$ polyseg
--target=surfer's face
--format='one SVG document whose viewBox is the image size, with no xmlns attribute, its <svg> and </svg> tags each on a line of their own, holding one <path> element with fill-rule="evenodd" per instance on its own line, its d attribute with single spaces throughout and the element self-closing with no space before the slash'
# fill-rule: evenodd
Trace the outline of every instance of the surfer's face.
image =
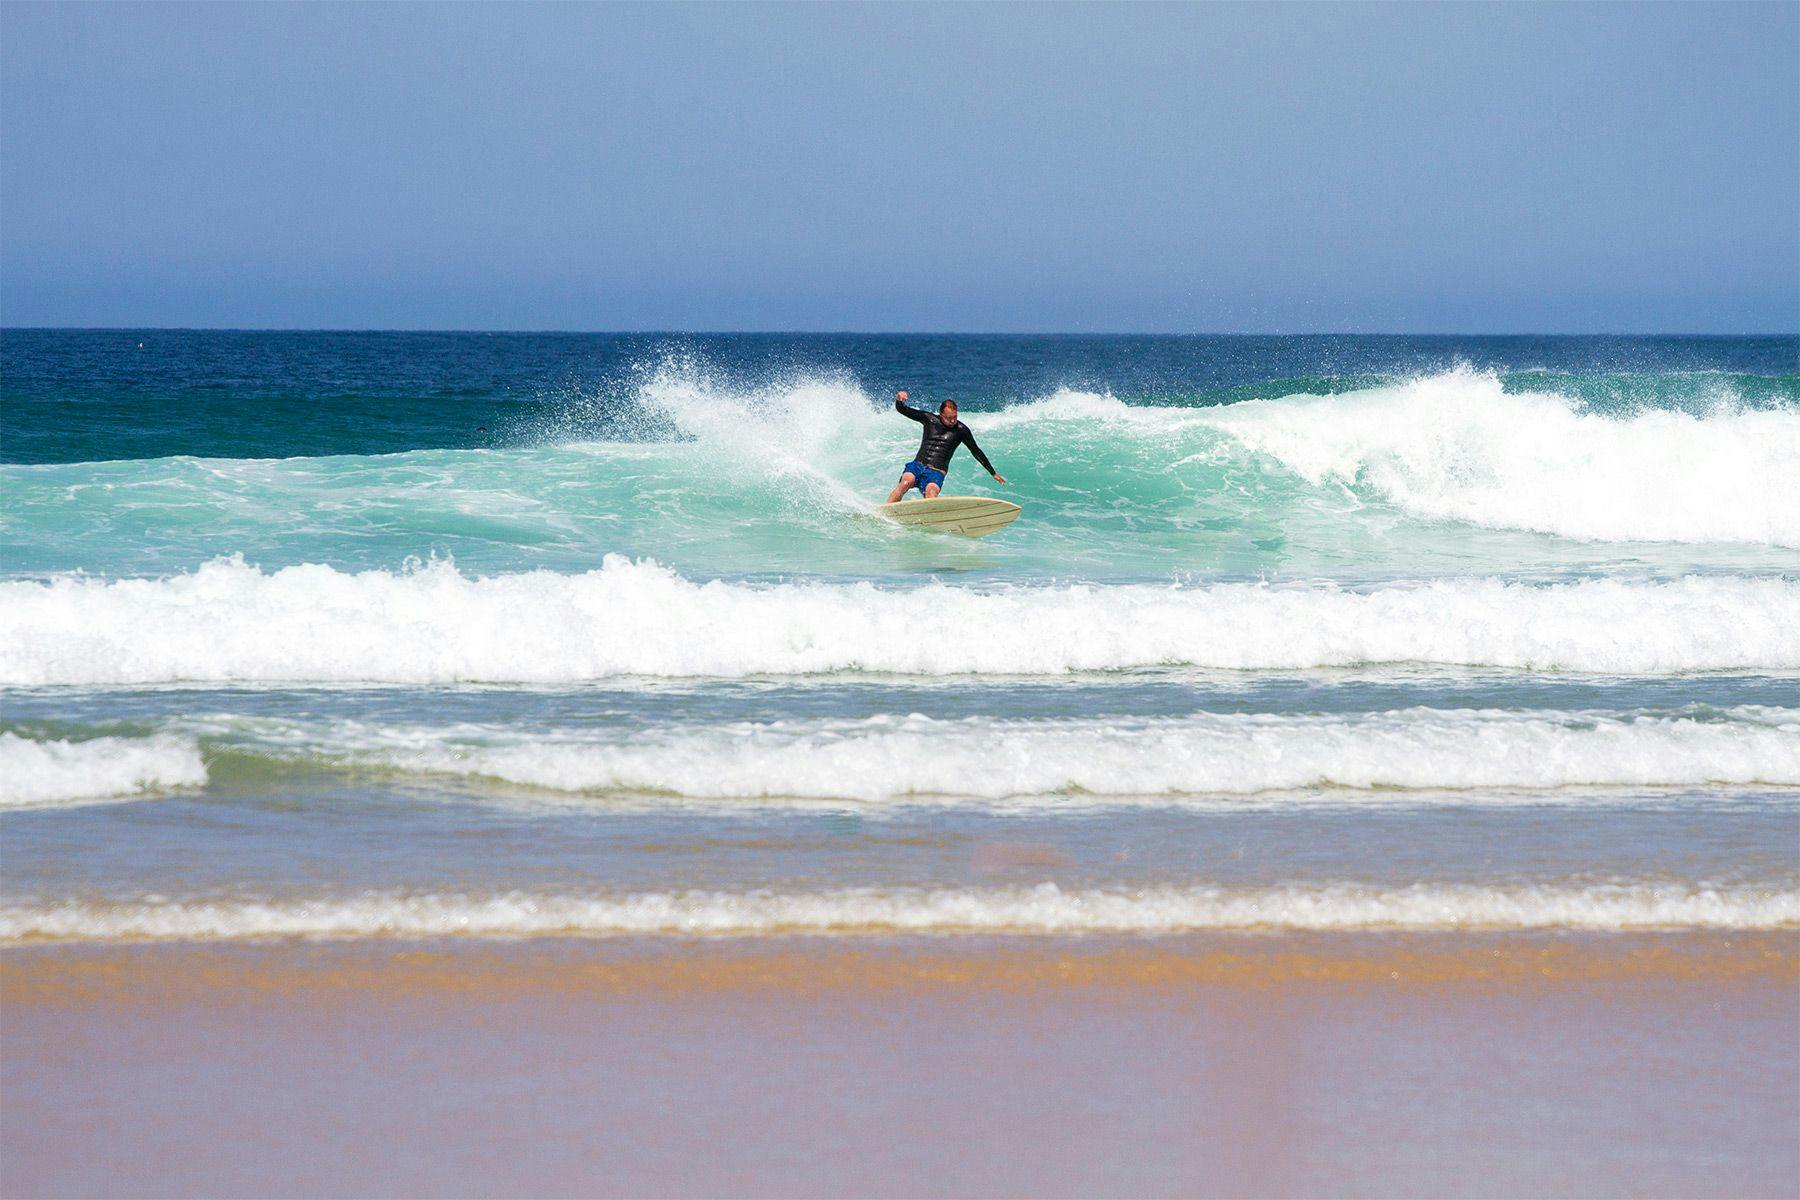
<svg viewBox="0 0 1800 1200">
<path fill-rule="evenodd" d="M 957 418 L 957 409 L 954 403 L 947 402 L 940 407 L 940 418 L 947 424 L 952 425 L 956 424 Z"/>
</svg>

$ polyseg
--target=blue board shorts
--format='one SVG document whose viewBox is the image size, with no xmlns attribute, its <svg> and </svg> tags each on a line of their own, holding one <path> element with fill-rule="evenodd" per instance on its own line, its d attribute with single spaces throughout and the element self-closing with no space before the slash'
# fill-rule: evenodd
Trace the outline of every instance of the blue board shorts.
<svg viewBox="0 0 1800 1200">
<path fill-rule="evenodd" d="M 915 479 L 915 486 L 923 497 L 925 493 L 925 487 L 930 484 L 935 484 L 941 489 L 946 477 L 946 472 L 927 467 L 916 460 L 912 460 L 905 467 L 903 473 L 912 474 Z"/>
</svg>

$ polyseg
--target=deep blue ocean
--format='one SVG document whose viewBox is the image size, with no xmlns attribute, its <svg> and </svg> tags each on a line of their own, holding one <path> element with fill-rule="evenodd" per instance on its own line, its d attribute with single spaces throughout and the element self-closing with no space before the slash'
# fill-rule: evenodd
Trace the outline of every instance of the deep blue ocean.
<svg viewBox="0 0 1800 1200">
<path fill-rule="evenodd" d="M 1800 923 L 1800 338 L 1181 337 L 483 334 L 4 330 L 0 343 L 0 938 L 12 940 L 520 934 L 1162 933 L 1195 930 L 1788 928 Z M 980 541 L 903 529 L 874 513 L 918 439 L 890 406 L 899 388 L 925 406 L 953 397 L 1009 487 L 958 456 L 945 491 L 1005 496 L 1024 507 L 1017 524 Z"/>
</svg>

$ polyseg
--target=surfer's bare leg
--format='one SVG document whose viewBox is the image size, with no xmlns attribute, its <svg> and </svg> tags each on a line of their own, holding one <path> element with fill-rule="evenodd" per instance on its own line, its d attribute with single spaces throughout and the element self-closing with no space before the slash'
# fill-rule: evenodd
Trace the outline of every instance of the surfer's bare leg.
<svg viewBox="0 0 1800 1200">
<path fill-rule="evenodd" d="M 924 497 L 928 499 L 934 498 L 939 494 L 940 488 L 938 484 L 934 483 L 928 483 L 923 490 Z"/>
<path fill-rule="evenodd" d="M 902 473 L 899 482 L 890 494 L 887 503 L 893 503 L 898 502 L 916 481 L 914 476 L 910 472 Z"/>
</svg>

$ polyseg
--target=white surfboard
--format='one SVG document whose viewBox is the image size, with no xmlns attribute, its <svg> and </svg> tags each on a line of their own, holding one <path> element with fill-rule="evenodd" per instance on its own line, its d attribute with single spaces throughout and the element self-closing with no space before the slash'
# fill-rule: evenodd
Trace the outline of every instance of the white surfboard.
<svg viewBox="0 0 1800 1200">
<path fill-rule="evenodd" d="M 984 536 L 1004 527 L 1016 519 L 1021 511 L 1020 506 L 1007 501 L 975 496 L 940 496 L 928 499 L 904 500 L 879 506 L 878 512 L 903 524 L 974 537 Z"/>
</svg>

